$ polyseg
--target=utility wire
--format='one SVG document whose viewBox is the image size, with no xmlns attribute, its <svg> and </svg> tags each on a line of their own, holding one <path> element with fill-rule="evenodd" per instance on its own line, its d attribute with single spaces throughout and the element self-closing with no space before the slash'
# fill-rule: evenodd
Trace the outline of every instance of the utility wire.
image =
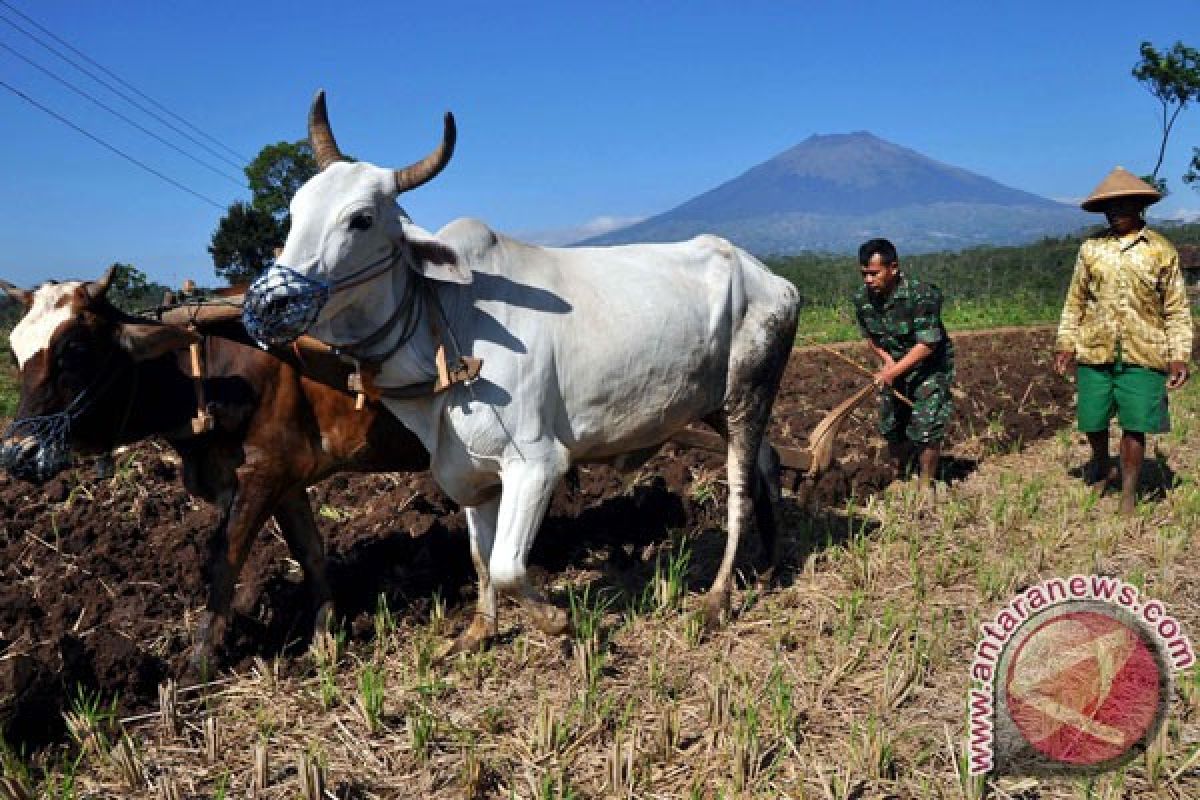
<svg viewBox="0 0 1200 800">
<path fill-rule="evenodd" d="M 247 188 L 244 181 L 202 160 L 118 111 L 49 69 L 39 64 L 3 42 L 0 42 L 0 48 L 4 49 L 101 108 L 163 144 L 242 188 Z"/>
<path fill-rule="evenodd" d="M 35 100 L 23 92 L 0 79 L 0 86 L 15 94 L 40 110 L 99 144 L 114 153 L 181 190 L 188 193 L 222 211 L 226 210 L 225 206 L 156 170 L 84 129 L 73 122 Z"/>
<path fill-rule="evenodd" d="M 234 161 L 178 127 L 95 73 L 65 55 L 58 49 L 47 43 L 40 37 L 24 28 L 0 12 L 1 20 L 86 75 L 141 111 L 218 159 L 240 170 L 248 160 L 240 162 Z M 11 8 L 7 2 L 0 0 L 0 4 Z"/>
<path fill-rule="evenodd" d="M 224 149 L 244 163 L 248 163 L 251 159 L 247 158 L 164 106 L 79 50 L 50 31 L 5 0 L 0 0 L 0 5 L 4 6 L 30 24 L 75 54 L 151 104 L 211 142 Z"/>
</svg>

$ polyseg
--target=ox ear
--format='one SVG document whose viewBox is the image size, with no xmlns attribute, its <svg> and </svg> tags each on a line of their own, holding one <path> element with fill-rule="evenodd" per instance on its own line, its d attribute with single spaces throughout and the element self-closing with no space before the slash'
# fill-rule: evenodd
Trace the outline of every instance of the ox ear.
<svg viewBox="0 0 1200 800">
<path fill-rule="evenodd" d="M 17 301 L 27 309 L 32 306 L 34 293 L 30 291 L 20 288 L 4 280 L 0 280 L 0 289 L 9 297 Z"/>
<path fill-rule="evenodd" d="M 128 352 L 135 362 L 150 360 L 173 351 L 180 350 L 200 341 L 201 337 L 192 331 L 172 325 L 158 324 L 124 323 L 118 327 L 117 338 L 118 345 Z"/>
<path fill-rule="evenodd" d="M 463 285 L 471 284 L 473 279 L 470 269 L 463 265 L 457 253 L 443 244 L 434 242 L 412 244 L 413 261 L 412 266 L 415 271 L 432 280 Z"/>
<path fill-rule="evenodd" d="M 460 253 L 436 237 L 413 225 L 409 224 L 404 226 L 405 240 L 411 256 L 409 266 L 415 272 L 435 281 L 465 285 L 472 283 L 473 278 L 471 270 Z"/>
</svg>

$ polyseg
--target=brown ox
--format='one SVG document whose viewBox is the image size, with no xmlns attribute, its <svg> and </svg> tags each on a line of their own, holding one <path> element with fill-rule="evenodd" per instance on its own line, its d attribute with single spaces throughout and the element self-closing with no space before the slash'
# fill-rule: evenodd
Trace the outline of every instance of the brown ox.
<svg viewBox="0 0 1200 800">
<path fill-rule="evenodd" d="M 235 583 L 253 540 L 268 518 L 273 516 L 304 573 L 317 610 L 318 630 L 326 624 L 331 611 L 331 593 L 325 575 L 324 551 L 305 488 L 337 471 L 414 471 L 428 468 L 428 456 L 416 438 L 376 404 L 356 412 L 354 397 L 330 385 L 344 387 L 348 369 L 330 354 L 304 353 L 305 373 L 321 376 L 325 384 L 301 374 L 297 357 L 291 350 L 270 354 L 248 344 L 217 337 L 206 338 L 204 394 L 215 425 L 210 432 L 195 434 L 191 423 L 198 411 L 188 347 L 200 338 L 186 328 L 127 316 L 105 299 L 112 272 L 97 282 L 48 283 L 30 292 L 0 281 L 0 286 L 29 309 L 9 338 L 20 369 L 21 395 L 16 418 L 0 442 L 0 465 L 22 479 L 40 482 L 68 466 L 71 450 L 97 454 L 156 434 L 164 437 L 182 456 L 184 483 L 188 491 L 216 504 L 220 512 L 206 612 L 198 629 L 193 664 L 202 664 L 224 640 Z M 220 332 L 245 338 L 236 319 Z"/>
</svg>

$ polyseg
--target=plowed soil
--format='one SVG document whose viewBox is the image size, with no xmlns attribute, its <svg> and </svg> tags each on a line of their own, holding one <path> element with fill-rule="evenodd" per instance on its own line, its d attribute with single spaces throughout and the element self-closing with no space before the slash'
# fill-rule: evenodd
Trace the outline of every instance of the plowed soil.
<svg viewBox="0 0 1200 800">
<path fill-rule="evenodd" d="M 37 747 L 62 735 L 62 714 L 80 689 L 117 700 L 123 714 L 155 707 L 158 684 L 169 676 L 183 680 L 195 615 L 205 602 L 207 557 L 216 511 L 183 490 L 173 450 L 151 440 L 117 455 L 113 477 L 98 479 L 88 463 L 39 488 L 0 475 L 0 714 L 8 741 Z M 462 512 L 440 493 L 427 475 L 335 476 L 310 491 L 326 541 L 335 599 L 351 638 L 372 636 L 371 615 L 381 594 L 401 613 L 422 613 L 435 589 L 454 606 L 474 593 Z M 672 529 L 715 529 L 723 525 L 724 481 L 721 456 L 669 446 L 634 474 L 597 467 L 581 468 L 557 493 L 532 559 L 549 573 L 600 563 L 616 584 L 644 583 L 653 555 Z M 992 452 L 1053 434 L 1070 420 L 1074 387 L 1049 371 L 1051 335 L 1042 329 L 956 337 L 959 399 L 949 434 L 944 476 L 952 482 Z M 281 537 L 268 525 L 245 567 L 235 604 L 238 612 L 222 661 L 227 666 L 244 665 L 256 656 L 298 653 L 306 644 L 310 613 L 298 567 L 289 560 Z M 777 405 L 770 436 L 776 444 L 800 447 L 825 412 L 862 385 L 867 378 L 820 349 L 794 352 Z M 880 460 L 873 410 L 868 403 L 843 428 L 839 465 L 816 481 L 785 471 L 786 504 L 802 514 L 878 490 L 895 478 Z M 758 543 L 749 541 L 742 561 L 751 565 Z M 843 350 L 865 363 L 861 347 Z"/>
</svg>

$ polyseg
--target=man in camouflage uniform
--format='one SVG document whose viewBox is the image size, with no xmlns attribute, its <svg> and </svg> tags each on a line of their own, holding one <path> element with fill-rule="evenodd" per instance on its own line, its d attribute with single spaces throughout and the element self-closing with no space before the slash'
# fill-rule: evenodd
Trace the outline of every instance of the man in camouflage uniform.
<svg viewBox="0 0 1200 800">
<path fill-rule="evenodd" d="M 853 297 L 859 329 L 883 367 L 875 374 L 876 383 L 885 388 L 881 395 L 879 430 L 887 441 L 889 454 L 903 475 L 915 451 L 919 463 L 921 487 L 932 488 L 948 418 L 952 411 L 951 385 L 954 377 L 953 348 L 941 319 L 942 293 L 939 288 L 902 273 L 895 247 L 887 239 L 873 239 L 860 246 L 859 255 L 863 284 Z"/>
<path fill-rule="evenodd" d="M 1085 210 L 1105 213 L 1109 228 L 1085 241 L 1081 246 L 1060 321 L 1056 347 L 1055 369 L 1062 375 L 1077 361 L 1076 372 L 1078 429 L 1086 434 L 1093 453 L 1087 476 L 1089 484 L 1108 485 L 1118 474 L 1109 454 L 1109 423 L 1115 412 L 1122 431 L 1120 447 L 1121 513 L 1127 515 L 1135 510 L 1138 481 L 1144 457 L 1146 434 L 1168 431 L 1167 390 L 1179 388 L 1187 381 L 1193 331 L 1189 306 L 1177 252 L 1167 239 L 1146 227 L 1142 212 L 1162 197 L 1157 189 L 1117 166 L 1081 205 Z"/>
</svg>

